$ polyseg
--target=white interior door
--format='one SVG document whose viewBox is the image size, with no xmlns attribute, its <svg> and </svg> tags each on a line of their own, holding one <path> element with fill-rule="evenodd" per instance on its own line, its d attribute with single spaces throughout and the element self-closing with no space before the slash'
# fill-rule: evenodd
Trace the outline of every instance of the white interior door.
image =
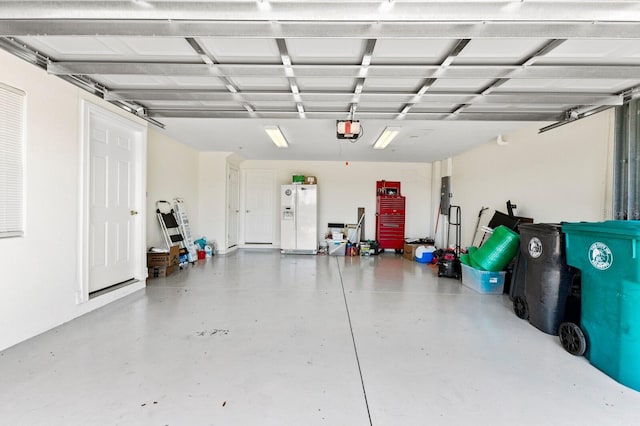
<svg viewBox="0 0 640 426">
<path fill-rule="evenodd" d="M 88 158 L 89 201 L 88 222 L 88 291 L 92 292 L 133 279 L 136 275 L 135 249 L 136 245 L 137 228 L 140 224 L 136 204 L 137 183 L 136 132 L 116 121 L 110 119 L 108 115 L 90 114 L 88 120 Z"/>
<path fill-rule="evenodd" d="M 240 208 L 239 201 L 239 172 L 237 168 L 229 167 L 228 172 L 227 190 L 228 196 L 228 208 L 227 215 L 228 219 L 227 230 L 227 248 L 235 247 L 238 243 L 238 237 L 239 215 Z"/>
<path fill-rule="evenodd" d="M 274 201 L 276 196 L 275 192 L 274 177 L 273 171 L 269 170 L 246 170 L 245 175 L 245 215 L 244 219 L 245 241 L 246 244 L 269 244 L 273 243 L 274 228 Z"/>
</svg>

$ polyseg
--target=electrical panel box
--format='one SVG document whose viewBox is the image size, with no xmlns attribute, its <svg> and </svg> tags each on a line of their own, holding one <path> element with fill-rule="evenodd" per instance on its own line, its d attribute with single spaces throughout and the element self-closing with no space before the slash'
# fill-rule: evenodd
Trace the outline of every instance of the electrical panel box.
<svg viewBox="0 0 640 426">
<path fill-rule="evenodd" d="M 440 206 L 440 214 L 447 215 L 449 211 L 450 203 L 450 199 L 452 194 L 451 191 L 451 176 L 444 176 L 441 180 Z"/>
</svg>

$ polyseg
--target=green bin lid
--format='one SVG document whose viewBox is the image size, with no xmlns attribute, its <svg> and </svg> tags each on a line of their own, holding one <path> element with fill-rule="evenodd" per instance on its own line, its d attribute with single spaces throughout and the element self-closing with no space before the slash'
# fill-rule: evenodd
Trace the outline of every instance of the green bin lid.
<svg viewBox="0 0 640 426">
<path fill-rule="evenodd" d="M 608 220 L 610 221 L 596 222 L 588 222 L 562 223 L 562 231 L 566 233 L 581 232 L 603 234 L 610 234 L 618 236 L 622 236 L 631 238 L 640 237 L 640 221 L 636 220 L 625 221 L 621 220 Z"/>
</svg>

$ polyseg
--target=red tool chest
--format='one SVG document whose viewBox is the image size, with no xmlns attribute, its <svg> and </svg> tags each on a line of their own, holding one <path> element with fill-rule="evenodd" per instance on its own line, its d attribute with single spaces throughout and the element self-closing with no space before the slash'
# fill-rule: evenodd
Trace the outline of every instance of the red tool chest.
<svg viewBox="0 0 640 426">
<path fill-rule="evenodd" d="M 400 182 L 378 181 L 376 185 L 376 194 L 377 199 L 376 208 L 376 240 L 378 241 L 380 249 L 389 249 L 402 250 L 404 246 L 405 214 L 405 197 L 400 194 Z"/>
</svg>

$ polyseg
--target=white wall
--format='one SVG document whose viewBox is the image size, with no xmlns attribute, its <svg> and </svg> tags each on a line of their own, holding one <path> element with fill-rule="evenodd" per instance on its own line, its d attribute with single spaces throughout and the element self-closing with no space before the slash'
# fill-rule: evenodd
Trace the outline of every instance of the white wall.
<svg viewBox="0 0 640 426">
<path fill-rule="evenodd" d="M 216 241 L 216 250 L 220 253 L 226 253 L 226 216 L 227 194 L 226 188 L 227 184 L 227 163 L 231 156 L 229 152 L 201 152 L 198 157 L 199 165 L 198 169 L 199 219 L 197 229 L 198 234 L 197 238 L 204 237 L 209 241 Z"/>
<path fill-rule="evenodd" d="M 156 201 L 165 200 L 173 203 L 174 198 L 183 198 L 191 226 L 195 239 L 199 238 L 194 232 L 199 232 L 199 196 L 198 189 L 199 152 L 170 138 L 149 127 L 147 152 L 147 247 L 164 247 L 165 245 L 159 222 L 156 215 Z"/>
<path fill-rule="evenodd" d="M 81 99 L 86 98 L 97 104 L 120 114 L 120 110 L 43 71 L 0 50 L 0 81 L 27 92 L 25 193 L 26 197 L 25 221 L 26 232 L 24 237 L 0 239 L 0 350 L 45 331 L 96 308 L 110 300 L 115 296 L 97 298 L 82 304 L 76 304 L 76 293 L 80 288 L 79 245 L 80 233 L 81 134 L 80 123 Z M 126 117 L 132 116 L 122 113 Z"/>
<path fill-rule="evenodd" d="M 520 216 L 531 217 L 537 222 L 584 221 L 598 221 L 612 217 L 612 161 L 614 138 L 614 111 L 610 110 L 538 135 L 539 125 L 532 125 L 506 136 L 507 145 L 500 147 L 494 140 L 453 158 L 452 182 L 453 202 L 462 206 L 463 234 L 463 246 L 470 244 L 480 208 L 486 206 L 506 212 L 506 201 L 510 200 L 517 205 L 516 214 Z M 486 212 L 483 222 L 488 222 L 493 212 Z"/>
<path fill-rule="evenodd" d="M 365 239 L 375 239 L 376 180 L 401 181 L 401 193 L 406 196 L 406 237 L 427 237 L 433 228 L 431 209 L 432 202 L 431 193 L 431 165 L 422 163 L 390 163 L 354 162 L 347 164 L 342 162 L 246 160 L 241 163 L 241 172 L 252 169 L 274 170 L 276 177 L 275 234 L 279 240 L 274 243 L 279 244 L 280 226 L 279 220 L 280 214 L 279 186 L 291 182 L 292 174 L 315 175 L 318 180 L 318 239 L 323 238 L 328 222 L 357 223 L 357 207 L 365 207 Z M 241 218 L 241 241 L 243 227 Z"/>
</svg>

